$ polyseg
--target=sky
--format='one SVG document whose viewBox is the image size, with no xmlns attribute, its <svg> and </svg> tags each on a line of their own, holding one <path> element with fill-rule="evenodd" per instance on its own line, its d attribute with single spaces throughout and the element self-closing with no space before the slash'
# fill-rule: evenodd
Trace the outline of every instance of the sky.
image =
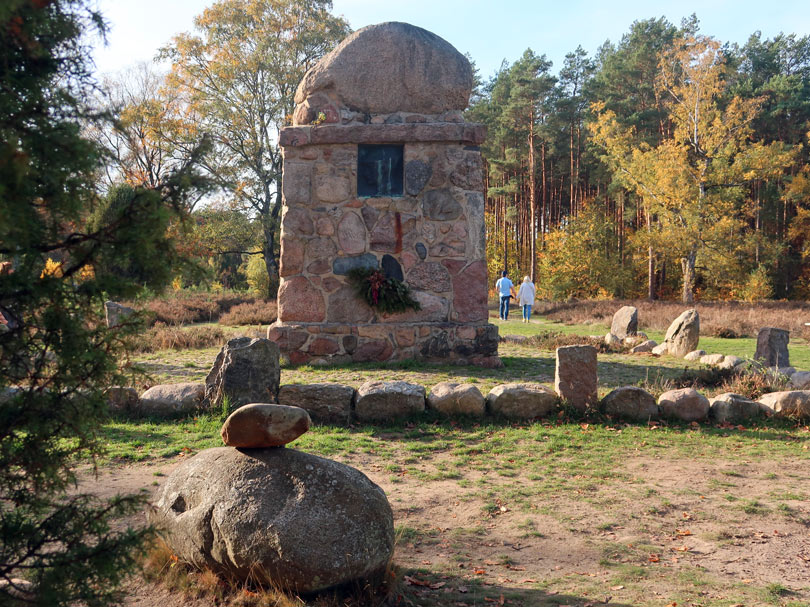
<svg viewBox="0 0 810 607">
<path fill-rule="evenodd" d="M 700 21 L 701 32 L 725 42 L 744 43 L 753 32 L 760 30 L 764 38 L 770 38 L 781 32 L 810 35 L 810 9 L 806 0 L 777 0 L 766 3 L 750 0 L 686 0 L 659 2 L 648 0 L 438 0 L 333 0 L 333 12 L 346 18 L 353 29 L 385 21 L 404 21 L 432 31 L 472 57 L 485 81 L 495 73 L 504 59 L 511 64 L 528 48 L 552 60 L 554 74 L 560 69 L 565 55 L 581 45 L 592 57 L 605 40 L 619 41 L 633 21 L 664 16 L 675 25 L 694 12 Z M 107 47 L 97 47 L 94 56 L 99 74 L 113 73 L 153 59 L 158 49 L 169 41 L 174 34 L 192 30 L 194 17 L 214 0 L 96 0 L 110 25 Z"/>
</svg>

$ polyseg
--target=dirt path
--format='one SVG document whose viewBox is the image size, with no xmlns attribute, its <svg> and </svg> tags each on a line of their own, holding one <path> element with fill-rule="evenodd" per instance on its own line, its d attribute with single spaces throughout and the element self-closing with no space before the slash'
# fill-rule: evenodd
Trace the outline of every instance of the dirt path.
<svg viewBox="0 0 810 607">
<path fill-rule="evenodd" d="M 509 479 L 468 471 L 463 480 L 421 480 L 387 472 L 385 462 L 368 454 L 343 460 L 361 470 L 388 493 L 400 533 L 395 563 L 410 570 L 411 579 L 435 581 L 439 588 L 411 587 L 416 604 L 482 605 L 484 596 L 504 597 L 502 604 L 523 605 L 604 603 L 665 605 L 752 604 L 752 595 L 772 604 L 810 605 L 810 507 L 806 493 L 810 472 L 806 460 L 724 462 L 712 465 L 683 458 L 674 460 L 638 459 L 623 462 L 624 481 L 584 487 L 572 499 L 569 491 L 512 507 L 515 486 L 538 481 Z M 82 487 L 99 495 L 156 490 L 156 485 L 180 463 L 177 459 L 133 465 L 114 465 L 101 470 L 97 479 L 86 478 Z M 204 607 L 211 603 L 171 595 L 165 589 L 135 580 L 127 605 L 141 607 Z M 425 464 L 427 470 L 441 470 L 445 463 L 440 453 Z M 142 524 L 140 515 L 121 524 Z M 503 498 L 491 497 L 503 489 Z"/>
</svg>

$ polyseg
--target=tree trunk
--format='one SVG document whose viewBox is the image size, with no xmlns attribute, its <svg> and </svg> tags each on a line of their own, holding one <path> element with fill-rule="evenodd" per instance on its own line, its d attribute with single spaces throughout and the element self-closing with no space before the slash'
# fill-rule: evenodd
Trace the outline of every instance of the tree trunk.
<svg viewBox="0 0 810 607">
<path fill-rule="evenodd" d="M 652 302 L 655 298 L 655 261 L 653 247 L 649 245 L 648 250 L 648 299 Z M 651 231 L 651 218 L 649 213 L 645 211 L 646 219 L 646 224 L 648 235 Z"/>
<path fill-rule="evenodd" d="M 530 110 L 529 151 L 529 187 L 530 221 L 531 227 L 529 231 L 530 243 L 530 278 L 533 283 L 535 280 L 536 256 L 536 192 L 535 161 L 534 136 L 534 108 Z"/>
<path fill-rule="evenodd" d="M 695 266 L 697 250 L 694 245 L 685 257 L 681 258 L 681 263 L 683 280 L 682 303 L 694 303 L 694 297 L 695 271 Z"/>
</svg>

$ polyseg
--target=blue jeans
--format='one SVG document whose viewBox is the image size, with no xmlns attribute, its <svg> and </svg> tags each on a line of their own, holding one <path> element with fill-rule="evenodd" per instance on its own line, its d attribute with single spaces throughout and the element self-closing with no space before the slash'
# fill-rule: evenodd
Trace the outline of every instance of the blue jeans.
<svg viewBox="0 0 810 607">
<path fill-rule="evenodd" d="M 508 320 L 509 307 L 509 303 L 512 295 L 507 295 L 505 296 L 501 296 L 500 299 L 499 315 L 502 320 Z"/>
<path fill-rule="evenodd" d="M 532 305 L 524 305 L 523 308 L 523 319 L 528 321 L 529 320 L 530 320 L 531 315 Z"/>
</svg>

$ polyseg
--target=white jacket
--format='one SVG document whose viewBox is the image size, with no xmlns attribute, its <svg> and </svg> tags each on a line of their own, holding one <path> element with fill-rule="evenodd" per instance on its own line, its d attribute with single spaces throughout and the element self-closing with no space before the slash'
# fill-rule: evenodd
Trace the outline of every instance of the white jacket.
<svg viewBox="0 0 810 607">
<path fill-rule="evenodd" d="M 520 286 L 517 297 L 518 297 L 518 305 L 522 306 L 527 305 L 534 306 L 534 302 L 536 293 L 536 286 L 531 282 L 523 282 Z"/>
</svg>

